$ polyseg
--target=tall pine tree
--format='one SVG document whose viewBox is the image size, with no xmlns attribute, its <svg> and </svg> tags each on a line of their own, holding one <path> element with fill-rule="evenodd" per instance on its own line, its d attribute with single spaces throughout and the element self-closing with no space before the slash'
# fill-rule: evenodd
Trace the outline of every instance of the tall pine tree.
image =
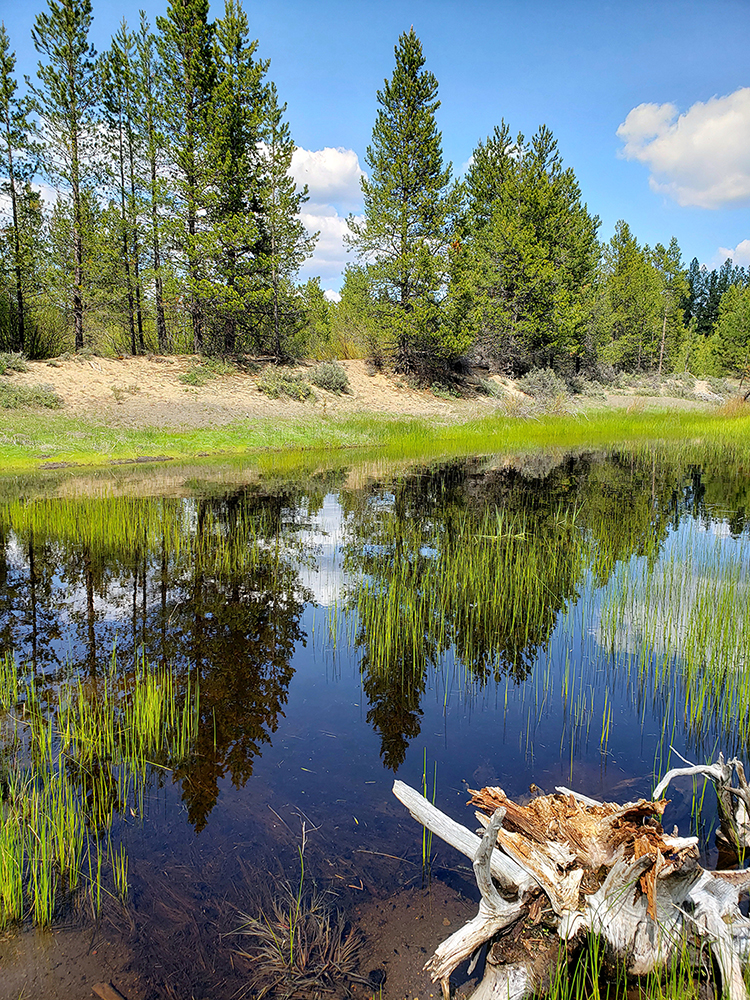
<svg viewBox="0 0 750 1000">
<path fill-rule="evenodd" d="M 141 12 L 139 30 L 136 37 L 136 61 L 139 90 L 139 128 L 144 146 L 143 150 L 147 174 L 145 182 L 150 220 L 150 237 L 151 269 L 154 285 L 154 300 L 156 315 L 157 342 L 159 353 L 167 353 L 168 341 L 164 300 L 162 265 L 162 237 L 161 214 L 165 199 L 161 155 L 165 144 L 161 129 L 163 116 L 163 75 L 156 49 L 156 42 L 144 13 Z"/>
<path fill-rule="evenodd" d="M 292 284 L 302 263 L 312 253 L 317 234 L 309 235 L 299 217 L 300 210 L 307 197 L 307 186 L 299 190 L 290 172 L 295 145 L 288 126 L 283 117 L 287 106 L 279 104 L 275 85 L 270 83 L 268 90 L 263 131 L 261 197 L 259 263 L 263 271 L 263 280 L 266 291 L 266 328 L 270 324 L 271 348 L 278 359 L 289 356 L 288 342 L 295 331 L 296 315 L 299 311 Z"/>
<path fill-rule="evenodd" d="M 441 301 L 447 277 L 452 218 L 459 200 L 450 180 L 451 165 L 443 163 L 441 136 L 436 123 L 438 83 L 433 74 L 423 69 L 425 62 L 420 42 L 413 28 L 401 35 L 395 50 L 395 68 L 391 78 L 377 94 L 379 108 L 366 158 L 370 171 L 369 179 L 362 179 L 365 222 L 359 225 L 350 216 L 348 240 L 362 262 L 367 264 L 376 297 L 385 307 L 385 320 L 396 336 L 392 349 L 397 368 L 408 371 L 430 370 L 436 363 L 450 362 L 469 345 L 445 327 Z"/>
<path fill-rule="evenodd" d="M 87 39 L 92 21 L 91 0 L 48 0 L 48 11 L 38 14 L 32 32 L 33 44 L 45 60 L 38 64 L 36 85 L 29 83 L 34 107 L 43 129 L 45 173 L 69 191 L 72 209 L 70 234 L 74 274 L 71 288 L 76 351 L 84 347 L 84 260 L 87 252 L 84 243 L 87 228 L 84 223 L 84 201 L 87 184 L 93 178 L 93 164 L 89 154 L 94 135 L 94 110 L 98 99 L 95 51 Z"/>
<path fill-rule="evenodd" d="M 9 335 L 5 340 L 7 347 L 24 351 L 26 336 L 25 330 L 27 305 L 24 300 L 26 263 L 24 250 L 23 218 L 22 203 L 24 187 L 33 174 L 33 164 L 29 158 L 32 147 L 30 138 L 31 128 L 28 117 L 29 101 L 16 95 L 17 83 L 14 75 L 16 58 L 10 47 L 10 43 L 4 24 L 0 22 L 0 161 L 8 175 L 1 188 L 9 195 L 11 206 L 12 226 L 10 262 L 13 273 L 15 297 L 15 308 L 9 316 Z"/>
<path fill-rule="evenodd" d="M 155 19 L 161 34 L 158 41 L 159 52 L 163 63 L 165 84 L 164 117 L 171 158 L 176 170 L 174 189 L 175 218 L 174 238 L 183 256 L 187 275 L 189 307 L 195 353 L 202 353 L 204 344 L 205 306 L 201 296 L 201 285 L 206 276 L 204 249 L 199 220 L 205 219 L 207 211 L 207 190 L 205 181 L 207 116 L 215 80 L 215 67 L 213 46 L 214 24 L 208 20 L 209 0 L 170 0 L 166 16 Z"/>
<path fill-rule="evenodd" d="M 261 208 L 262 144 L 266 93 L 263 78 L 269 64 L 255 57 L 257 42 L 250 39 L 247 16 L 238 0 L 226 0 L 224 15 L 216 24 L 214 47 L 217 77 L 207 117 L 207 169 L 210 193 L 208 212 L 210 239 L 208 251 L 212 266 L 205 292 L 212 302 L 213 325 L 216 330 L 215 346 L 226 353 L 234 353 L 238 346 L 238 337 L 248 326 L 258 295 L 258 253 L 260 236 L 258 218 Z"/>
</svg>

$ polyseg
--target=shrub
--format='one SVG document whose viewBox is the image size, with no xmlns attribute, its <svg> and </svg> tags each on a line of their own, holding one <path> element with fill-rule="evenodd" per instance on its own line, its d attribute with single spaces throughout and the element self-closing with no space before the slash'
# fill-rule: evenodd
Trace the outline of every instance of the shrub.
<svg viewBox="0 0 750 1000">
<path fill-rule="evenodd" d="M 4 375 L 8 371 L 27 372 L 29 368 L 26 357 L 21 353 L 15 352 L 0 352 L 0 375 Z"/>
<path fill-rule="evenodd" d="M 498 383 L 490 379 L 480 378 L 477 387 L 477 392 L 490 397 L 499 398 L 504 398 L 506 394 L 502 386 Z"/>
<path fill-rule="evenodd" d="M 350 385 L 347 373 L 343 367 L 334 361 L 319 363 L 309 375 L 310 382 L 337 395 L 350 392 Z"/>
<path fill-rule="evenodd" d="M 271 398 L 287 397 L 299 401 L 303 401 L 315 396 L 309 383 L 300 376 L 269 369 L 259 379 L 257 384 L 258 390 Z"/>
<path fill-rule="evenodd" d="M 567 385 L 551 368 L 538 369 L 531 369 L 527 375 L 517 381 L 517 387 L 525 394 L 541 400 L 551 400 L 558 396 L 567 395 Z"/>
<path fill-rule="evenodd" d="M 725 378 L 721 378 L 712 376 L 706 380 L 711 391 L 717 395 L 726 396 L 730 395 L 732 392 L 732 388 Z"/>
<path fill-rule="evenodd" d="M 29 407 L 60 408 L 64 402 L 51 387 L 44 385 L 27 386 L 23 385 L 15 385 L 0 379 L 0 409 L 15 409 Z"/>
<path fill-rule="evenodd" d="M 219 358 L 206 358 L 191 367 L 188 371 L 178 376 L 180 382 L 190 386 L 203 386 L 213 379 L 225 375 L 233 374 L 236 370 L 232 364 Z"/>
</svg>

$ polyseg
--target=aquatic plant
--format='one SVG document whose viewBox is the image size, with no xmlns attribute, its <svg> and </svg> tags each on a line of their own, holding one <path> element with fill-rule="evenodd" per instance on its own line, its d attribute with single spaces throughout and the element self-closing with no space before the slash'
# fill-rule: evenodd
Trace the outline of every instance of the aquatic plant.
<svg viewBox="0 0 750 1000">
<path fill-rule="evenodd" d="M 181 706 L 177 702 L 175 681 L 169 668 L 152 669 L 142 661 L 129 677 L 119 676 L 113 653 L 109 671 L 95 684 L 71 681 L 47 693 L 43 704 L 33 675 L 19 678 L 13 657 L 4 659 L 3 691 L 20 691 L 19 703 L 6 705 L 0 724 L 0 759 L 3 765 L 0 798 L 0 927 L 29 913 L 36 924 L 50 924 L 60 904 L 86 885 L 95 910 L 101 905 L 104 875 L 111 871 L 116 894 L 126 898 L 128 860 L 123 846 L 112 843 L 114 815 L 127 811 L 143 815 L 144 793 L 153 768 L 171 767 L 189 753 L 197 730 L 198 692 L 189 682 Z"/>
<path fill-rule="evenodd" d="M 314 888 L 303 894 L 285 882 L 267 912 L 261 912 L 259 917 L 241 913 L 242 924 L 231 933 L 251 939 L 247 947 L 237 948 L 236 953 L 251 960 L 249 986 L 258 1000 L 267 995 L 280 998 L 316 997 L 357 977 L 357 963 L 362 937 L 356 929 L 348 925 L 343 914 L 332 908 L 325 894 Z"/>
</svg>

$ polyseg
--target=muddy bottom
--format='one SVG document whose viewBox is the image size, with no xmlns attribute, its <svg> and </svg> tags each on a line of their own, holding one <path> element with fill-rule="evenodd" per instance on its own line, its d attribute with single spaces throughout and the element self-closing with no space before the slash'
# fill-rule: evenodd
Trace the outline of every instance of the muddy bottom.
<svg viewBox="0 0 750 1000">
<path fill-rule="evenodd" d="M 146 1000 L 147 992 L 140 975 L 132 969 L 130 948 L 116 935 L 91 928 L 64 928 L 46 932 L 12 931 L 0 934 L 0 1000 L 89 1000 L 97 996 L 93 986 L 104 984 L 114 988 L 129 1000 Z"/>
<path fill-rule="evenodd" d="M 95 927 L 67 927 L 46 932 L 10 930 L 0 935 L 0 1000 L 87 1000 L 102 995 L 102 985 L 111 987 L 126 1000 L 181 1000 L 198 995 L 222 1000 L 241 995 L 245 991 L 232 962 L 231 949 L 225 937 L 209 930 L 213 948 L 188 947 L 173 940 L 161 956 L 145 945 L 143 928 L 138 932 L 132 926 L 116 929 L 109 918 Z M 424 1000 L 441 995 L 422 968 L 439 943 L 476 913 L 476 902 L 435 878 L 429 887 L 407 888 L 381 899 L 368 896 L 346 914 L 363 935 L 359 974 L 378 985 L 349 984 L 352 997 L 374 997 L 390 1000 Z M 197 995 L 191 987 L 191 973 L 196 974 L 196 962 L 201 966 Z M 460 993 L 468 993 L 467 980 L 459 975 L 453 979 Z M 163 944 L 164 923 L 153 935 L 152 945 Z M 206 967 L 207 951 L 213 951 L 210 975 Z M 132 915 L 122 915 L 127 924 Z"/>
</svg>

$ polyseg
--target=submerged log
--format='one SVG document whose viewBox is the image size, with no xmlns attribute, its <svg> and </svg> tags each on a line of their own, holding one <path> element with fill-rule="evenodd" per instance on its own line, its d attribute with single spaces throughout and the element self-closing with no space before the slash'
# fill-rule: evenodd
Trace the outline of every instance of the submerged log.
<svg viewBox="0 0 750 1000">
<path fill-rule="evenodd" d="M 589 932 L 601 936 L 612 959 L 623 963 L 631 975 L 642 975 L 664 967 L 672 955 L 685 945 L 709 945 L 721 975 L 721 991 L 732 1000 L 749 1000 L 741 970 L 750 963 L 750 921 L 740 912 L 739 895 L 750 890 L 750 871 L 707 871 L 699 865 L 697 839 L 666 835 L 660 821 L 667 803 L 657 798 L 675 774 L 669 772 L 652 799 L 621 804 L 601 803 L 563 788 L 522 805 L 509 799 L 499 787 L 469 792 L 484 834 L 481 839 L 437 810 L 420 793 L 397 780 L 392 791 L 419 822 L 472 859 L 481 898 L 477 915 L 440 945 L 425 966 L 448 1000 L 450 974 L 483 944 L 494 941 L 488 953 L 483 979 L 471 1000 L 520 1000 L 535 991 L 544 991 L 560 961 L 566 961 L 573 945 Z M 726 772 L 717 769 L 715 780 L 723 780 Z"/>
</svg>

